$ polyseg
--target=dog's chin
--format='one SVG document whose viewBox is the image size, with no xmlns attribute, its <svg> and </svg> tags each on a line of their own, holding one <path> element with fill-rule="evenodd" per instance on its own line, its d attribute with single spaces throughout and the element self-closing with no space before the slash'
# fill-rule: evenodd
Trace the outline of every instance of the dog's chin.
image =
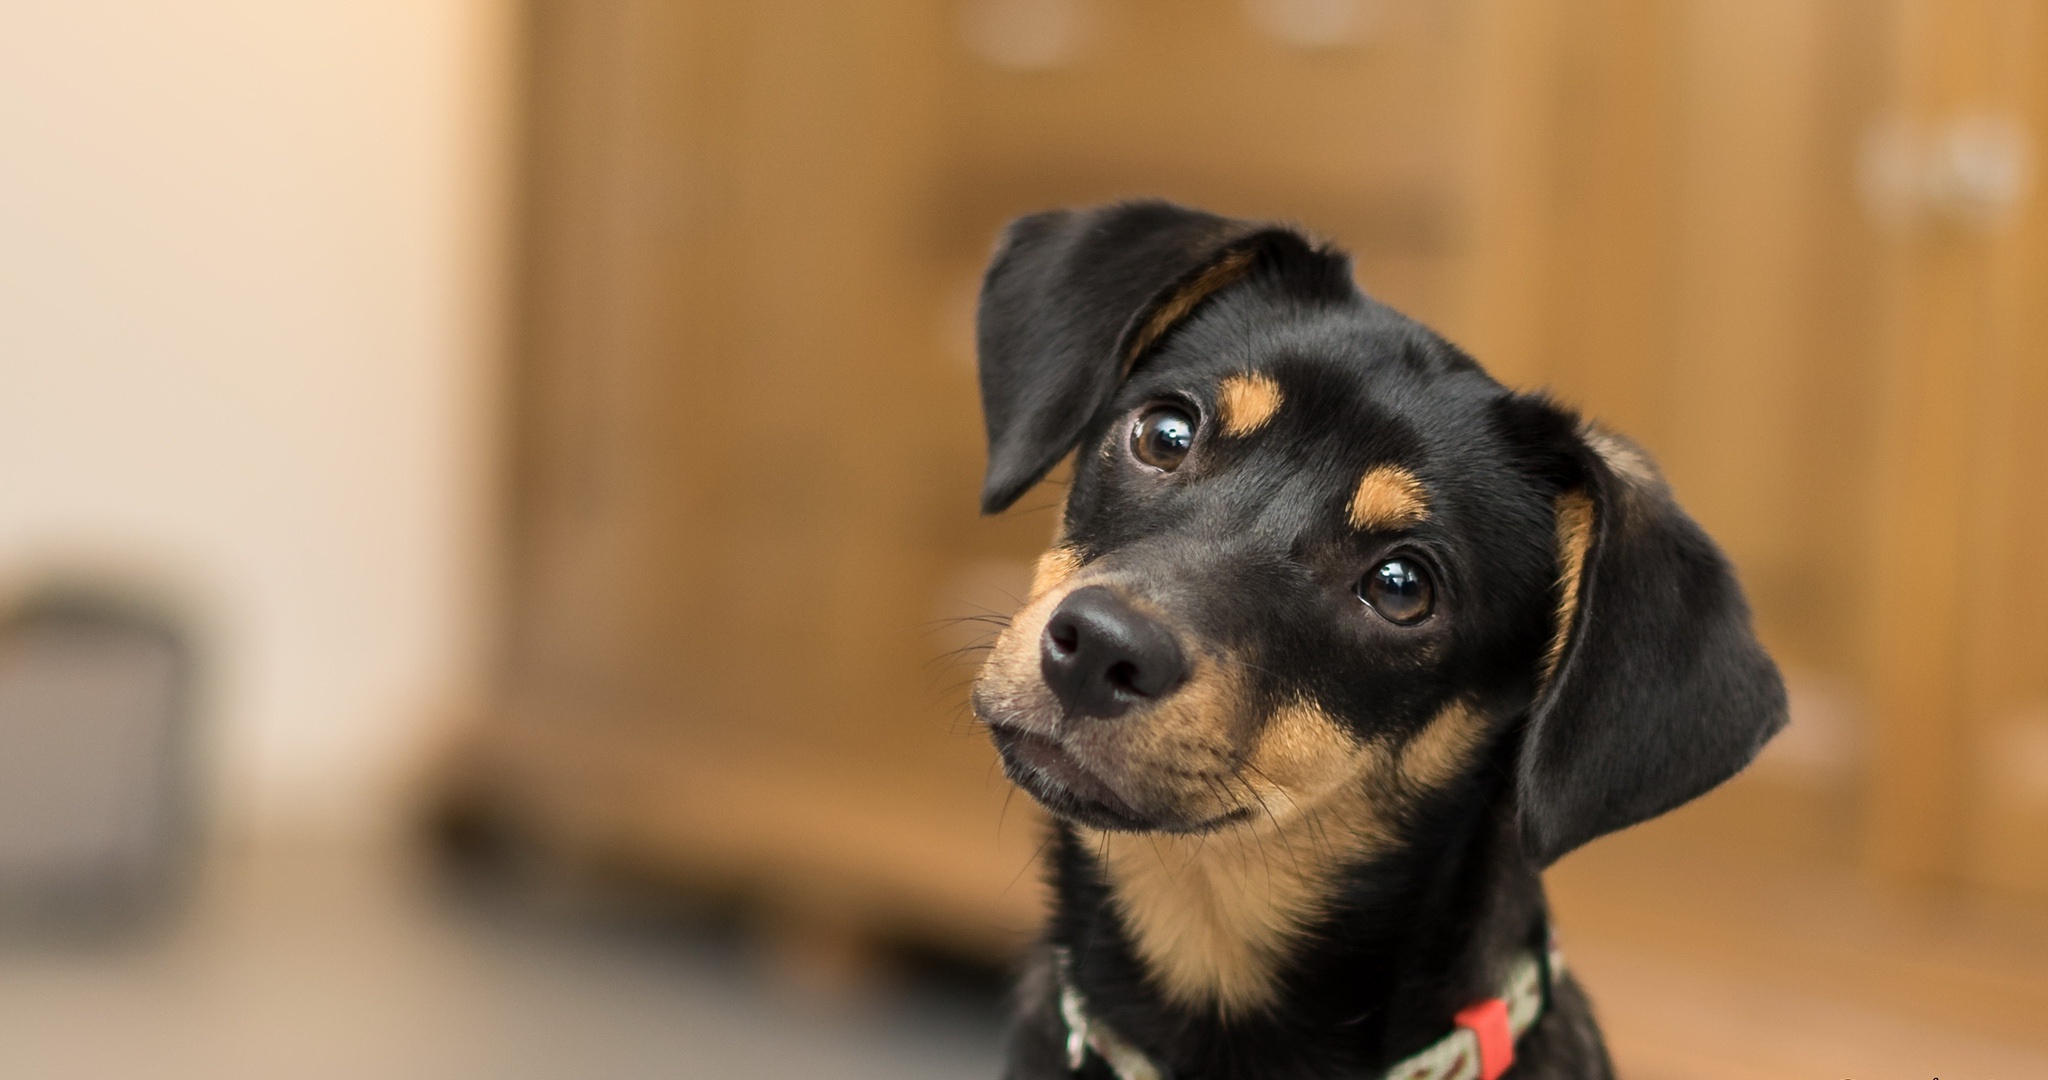
<svg viewBox="0 0 2048 1080">
<path fill-rule="evenodd" d="M 1104 781 L 1084 766 L 1054 738 L 1003 726 L 990 726 L 991 734 L 1000 754 L 1006 776 L 1055 816 L 1080 824 L 1118 831 L 1144 831 L 1157 827 Z"/>
<path fill-rule="evenodd" d="M 1053 738 L 1000 725 L 991 725 L 990 732 L 1002 759 L 1005 775 L 1050 813 L 1073 824 L 1104 831 L 1138 833 L 1200 833 L 1222 826 L 1237 814 L 1218 821 L 1194 822 L 1176 815 L 1141 812 Z"/>
</svg>

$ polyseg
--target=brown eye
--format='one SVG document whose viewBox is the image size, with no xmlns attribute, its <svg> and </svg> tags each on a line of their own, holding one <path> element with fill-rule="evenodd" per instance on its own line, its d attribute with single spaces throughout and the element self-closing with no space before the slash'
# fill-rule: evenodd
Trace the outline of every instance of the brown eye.
<svg viewBox="0 0 2048 1080">
<path fill-rule="evenodd" d="M 1385 561 L 1364 576 L 1357 586 L 1358 597 L 1383 617 L 1396 625 L 1409 626 L 1419 623 L 1432 613 L 1434 600 L 1434 589 L 1428 573 L 1416 559 L 1404 557 L 1397 557 Z"/>
<path fill-rule="evenodd" d="M 1139 417 L 1132 434 L 1132 452 L 1139 461 L 1163 471 L 1172 471 L 1180 465 L 1189 452 L 1194 438 L 1195 422 L 1184 410 L 1170 406 L 1158 406 L 1148 410 Z"/>
</svg>

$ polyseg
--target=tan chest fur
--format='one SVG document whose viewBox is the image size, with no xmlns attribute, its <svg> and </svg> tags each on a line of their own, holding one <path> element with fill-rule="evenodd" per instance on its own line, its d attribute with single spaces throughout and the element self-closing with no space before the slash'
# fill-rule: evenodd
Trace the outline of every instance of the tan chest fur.
<svg viewBox="0 0 2048 1080">
<path fill-rule="evenodd" d="M 1447 781 L 1482 740 L 1484 719 L 1461 707 L 1449 708 L 1396 752 L 1383 743 L 1358 743 L 1312 706 L 1302 705 L 1275 716 L 1253 759 L 1251 787 L 1260 810 L 1242 825 L 1196 836 L 1083 832 L 1107 875 L 1118 911 L 1137 951 L 1163 993 L 1183 1004 L 1237 1016 L 1270 1007 L 1279 992 L 1278 973 L 1295 951 L 1309 944 L 1308 929 L 1327 908 L 1340 872 L 1394 843 L 1398 804 L 1418 791 Z"/>
</svg>

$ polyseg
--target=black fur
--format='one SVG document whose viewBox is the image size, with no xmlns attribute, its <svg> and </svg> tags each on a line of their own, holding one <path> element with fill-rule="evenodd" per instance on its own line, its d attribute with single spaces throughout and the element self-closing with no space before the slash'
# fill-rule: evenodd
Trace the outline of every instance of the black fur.
<svg viewBox="0 0 2048 1080">
<path fill-rule="evenodd" d="M 1288 230 L 1147 202 L 1029 216 L 1010 227 L 985 280 L 978 331 L 990 452 L 983 509 L 1002 510 L 1078 445 L 1063 534 L 1088 565 L 1107 566 L 1185 634 L 1243 657 L 1257 709 L 1306 696 L 1364 738 L 1404 742 L 1452 702 L 1467 702 L 1487 719 L 1484 745 L 1447 784 L 1404 793 L 1396 847 L 1344 870 L 1329 910 L 1285 963 L 1275 1008 L 1229 1019 L 1164 997 L 1134 950 L 1096 855 L 1060 823 L 1049 870 L 1057 898 L 1046 941 L 1071 955 L 1073 979 L 1102 1019 L 1182 1079 L 1370 1076 L 1447 1034 L 1453 1012 L 1491 994 L 1507 960 L 1539 944 L 1548 924 L 1539 871 L 1569 849 L 1694 798 L 1741 769 L 1784 720 L 1783 687 L 1753 635 L 1738 585 L 1724 559 L 1653 474 L 1604 449 L 1568 409 L 1505 389 L 1450 343 L 1356 291 L 1345 258 Z M 1541 1022 L 1520 1042 L 1513 1077 L 1603 1077 L 1611 1073 L 1583 995 L 1566 979 Z M 1395 551 L 1421 558 L 1436 574 L 1440 614 L 1411 629 L 1367 617 L 1351 589 L 1360 573 Z M 1429 520 L 1392 536 L 1358 532 L 1343 511 L 1360 475 L 1383 462 L 1412 470 L 1430 491 Z M 1054 991 L 1043 958 L 1022 989 L 1009 1074 L 1017 1080 L 1067 1076 Z M 1595 525 L 1569 641 L 1553 677 L 1543 670 L 1560 603 L 1556 500 L 1570 491 L 1591 497 Z M 1122 452 L 1133 415 L 1162 400 L 1199 412 L 1204 435 L 1182 469 L 1162 476 L 1131 467 Z M 1285 394 L 1275 421 L 1249 439 L 1215 437 L 1215 388 L 1225 375 L 1247 370 L 1273 377 Z M 1128 350 L 1162 305 L 1222 257 L 1250 251 L 1249 272 L 1204 300 L 1137 358 Z M 1161 831 L 1231 827 L 1161 818 Z M 1093 1056 L 1081 1076 L 1110 1076 Z"/>
</svg>

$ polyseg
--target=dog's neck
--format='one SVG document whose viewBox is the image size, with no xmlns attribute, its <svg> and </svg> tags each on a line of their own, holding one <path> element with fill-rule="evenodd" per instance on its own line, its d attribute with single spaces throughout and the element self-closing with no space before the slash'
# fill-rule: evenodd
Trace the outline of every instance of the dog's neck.
<svg viewBox="0 0 2048 1080">
<path fill-rule="evenodd" d="M 1054 873 L 1059 898 L 1050 937 L 1066 953 L 1067 974 L 1101 1020 L 1184 1076 L 1234 1076 L 1232 1062 L 1257 1062 L 1260 1077 L 1287 1076 L 1285 1062 L 1307 1075 L 1380 1067 L 1445 1035 L 1456 1011 L 1494 993 L 1508 965 L 1541 942 L 1546 917 L 1540 879 L 1522 853 L 1504 799 L 1444 798 L 1383 835 L 1363 834 L 1308 817 L 1292 822 L 1266 822 L 1200 838 L 1098 834 L 1061 827 Z"/>
</svg>

